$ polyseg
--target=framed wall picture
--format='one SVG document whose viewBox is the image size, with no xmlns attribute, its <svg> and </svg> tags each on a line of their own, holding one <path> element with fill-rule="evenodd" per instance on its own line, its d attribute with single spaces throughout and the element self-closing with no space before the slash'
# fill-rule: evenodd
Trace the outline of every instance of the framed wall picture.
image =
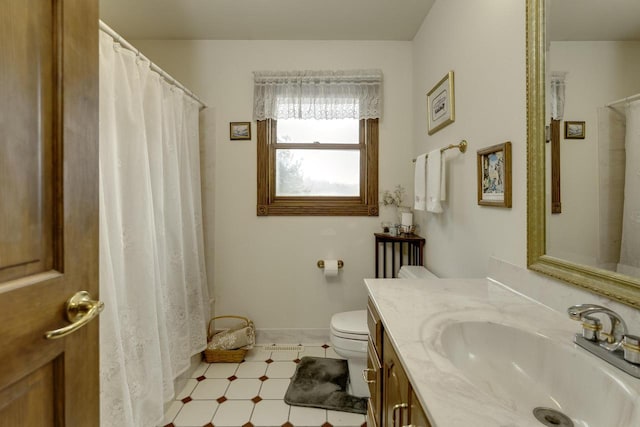
<svg viewBox="0 0 640 427">
<path fill-rule="evenodd" d="M 565 121 L 564 124 L 565 135 L 565 139 L 585 139 L 585 121 Z"/>
<path fill-rule="evenodd" d="M 230 122 L 230 140 L 251 140 L 251 122 Z"/>
<path fill-rule="evenodd" d="M 512 181 L 511 158 L 511 142 L 506 142 L 477 151 L 477 169 L 478 176 L 477 181 L 477 196 L 479 205 L 512 208 Z"/>
<path fill-rule="evenodd" d="M 434 133 L 455 121 L 454 83 L 454 72 L 450 71 L 427 93 L 428 134 L 430 135 Z"/>
</svg>

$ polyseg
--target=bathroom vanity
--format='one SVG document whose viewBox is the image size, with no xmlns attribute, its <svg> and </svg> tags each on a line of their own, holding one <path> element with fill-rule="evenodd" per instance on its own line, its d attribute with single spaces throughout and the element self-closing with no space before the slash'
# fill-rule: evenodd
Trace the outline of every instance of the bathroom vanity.
<svg viewBox="0 0 640 427">
<path fill-rule="evenodd" d="M 490 279 L 449 279 L 419 280 L 365 279 L 368 291 L 369 361 L 365 375 L 371 391 L 368 419 L 368 426 L 475 427 L 532 427 L 564 425 L 563 418 L 577 426 L 627 427 L 640 424 L 640 379 L 634 378 L 574 344 L 574 336 L 580 329 L 580 323 L 570 320 L 566 313 L 555 311 Z M 640 325 L 628 325 L 632 331 Z"/>
<path fill-rule="evenodd" d="M 369 333 L 368 364 L 365 374 L 365 379 L 368 384 L 371 397 L 368 406 L 367 425 L 372 427 L 385 426 L 403 426 L 407 425 L 427 427 L 431 426 L 409 380 L 400 360 L 384 330 L 380 317 L 371 299 L 369 299 L 367 308 Z"/>
</svg>

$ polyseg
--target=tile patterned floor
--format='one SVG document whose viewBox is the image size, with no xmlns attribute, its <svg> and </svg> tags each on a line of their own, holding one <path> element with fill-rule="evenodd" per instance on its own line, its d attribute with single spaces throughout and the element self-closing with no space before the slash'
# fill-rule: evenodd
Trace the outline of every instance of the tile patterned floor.
<svg viewBox="0 0 640 427">
<path fill-rule="evenodd" d="M 366 419 L 364 415 L 295 406 L 290 406 L 282 400 L 301 357 L 308 356 L 340 358 L 329 345 L 318 345 L 304 345 L 304 351 L 274 350 L 285 346 L 257 346 L 250 350 L 243 363 L 222 363 L 210 364 L 202 362 L 194 372 L 184 388 L 176 397 L 167 410 L 162 426 L 167 427 L 320 427 L 366 427 Z"/>
</svg>

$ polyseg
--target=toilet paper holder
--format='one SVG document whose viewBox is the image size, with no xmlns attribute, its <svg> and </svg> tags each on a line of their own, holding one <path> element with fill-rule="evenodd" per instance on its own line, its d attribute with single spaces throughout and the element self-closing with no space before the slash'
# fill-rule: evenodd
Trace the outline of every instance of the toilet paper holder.
<svg viewBox="0 0 640 427">
<path fill-rule="evenodd" d="M 325 269 L 323 268 L 325 267 L 324 260 L 318 260 L 317 263 L 317 267 L 321 269 Z M 344 264 L 345 263 L 341 260 L 339 260 L 337 261 L 338 267 L 339 269 L 343 268 Z"/>
</svg>

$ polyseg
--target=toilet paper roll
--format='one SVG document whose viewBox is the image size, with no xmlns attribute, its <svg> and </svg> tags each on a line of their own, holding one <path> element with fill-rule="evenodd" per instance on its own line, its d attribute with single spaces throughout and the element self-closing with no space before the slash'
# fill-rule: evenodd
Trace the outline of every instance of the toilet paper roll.
<svg viewBox="0 0 640 427">
<path fill-rule="evenodd" d="M 401 224 L 404 226 L 411 226 L 413 223 L 413 215 L 410 211 L 409 213 L 402 213 L 402 215 Z"/>
<path fill-rule="evenodd" d="M 327 277 L 334 277 L 338 275 L 338 260 L 324 260 L 324 276 Z"/>
</svg>

